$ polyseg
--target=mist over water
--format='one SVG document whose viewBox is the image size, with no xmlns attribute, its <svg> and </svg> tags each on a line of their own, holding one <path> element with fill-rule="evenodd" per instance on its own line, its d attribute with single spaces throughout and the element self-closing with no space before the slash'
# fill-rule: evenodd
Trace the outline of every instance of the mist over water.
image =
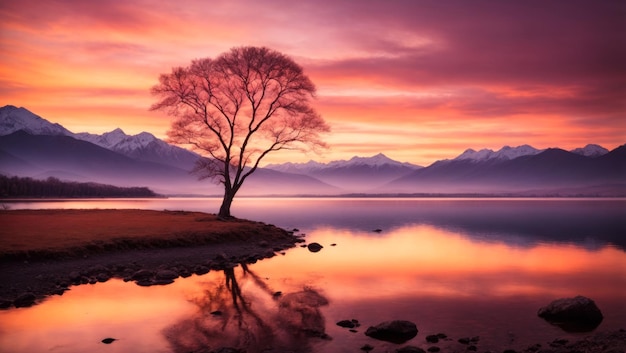
<svg viewBox="0 0 626 353">
<path fill-rule="evenodd" d="M 324 248 L 315 254 L 300 246 L 275 257 L 227 272 L 213 271 L 205 275 L 176 280 L 173 285 L 144 288 L 117 280 L 73 288 L 61 297 L 55 296 L 34 307 L 0 312 L 0 346 L 8 352 L 54 351 L 59 352 L 103 351 L 110 352 L 185 352 L 224 346 L 245 346 L 250 353 L 269 348 L 299 352 L 352 352 L 369 343 L 378 351 L 391 351 L 402 346 L 374 340 L 363 334 L 368 327 L 389 320 L 401 319 L 415 322 L 420 333 L 407 343 L 427 349 L 426 335 L 443 332 L 453 339 L 439 344 L 444 352 L 460 348 L 457 338 L 480 336 L 479 349 L 520 348 L 562 337 L 576 339 L 580 334 L 568 333 L 536 317 L 538 308 L 557 298 L 584 295 L 594 299 L 605 316 L 597 330 L 619 329 L 626 323 L 626 252 L 626 200 L 617 199 L 339 199 L 239 198 L 232 207 L 234 216 L 262 221 L 305 233 L 307 242 L 319 242 Z M 136 208 L 216 212 L 219 199 L 153 199 L 149 200 L 72 200 L 48 202 L 9 203 L 10 208 Z M 334 324 L 343 319 L 357 319 L 362 326 L 351 332 Z M 120 339 L 109 346 L 99 342 L 106 336 Z"/>
</svg>

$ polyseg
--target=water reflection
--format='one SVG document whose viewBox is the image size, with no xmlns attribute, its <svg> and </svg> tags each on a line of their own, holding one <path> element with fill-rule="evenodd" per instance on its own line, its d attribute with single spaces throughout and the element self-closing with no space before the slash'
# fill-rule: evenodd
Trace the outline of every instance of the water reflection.
<svg viewBox="0 0 626 353">
<path fill-rule="evenodd" d="M 236 203 L 237 216 L 273 223 L 286 228 L 297 227 L 307 234 L 307 242 L 317 242 L 325 247 L 315 254 L 302 247 L 289 250 L 286 255 L 260 261 L 253 265 L 177 280 L 173 285 L 145 288 L 117 281 L 73 288 L 61 297 L 54 297 L 35 307 L 0 312 L 0 347 L 8 352 L 138 352 L 203 352 L 225 347 L 247 347 L 249 352 L 266 348 L 300 352 L 356 352 L 365 344 L 375 345 L 375 351 L 394 351 L 398 346 L 373 341 L 362 333 L 368 326 L 395 319 L 415 321 L 420 333 L 408 343 L 426 349 L 425 335 L 443 332 L 455 339 L 440 345 L 442 351 L 466 350 L 455 341 L 461 337 L 481 336 L 479 351 L 517 349 L 563 337 L 573 340 L 580 338 L 538 318 L 537 310 L 555 299 L 583 295 L 595 300 L 605 317 L 597 330 L 622 329 L 626 320 L 626 260 L 624 231 L 626 204 L 625 200 L 406 200 L 314 199 L 310 200 L 240 199 Z M 144 204 L 96 203 L 101 208 L 185 209 L 209 212 L 215 209 L 204 200 L 151 200 Z M 355 318 L 363 325 L 356 334 L 335 325 L 336 321 Z M 99 343 L 106 336 L 120 339 L 109 345 Z M 380 227 L 381 233 L 371 232 Z"/>
<path fill-rule="evenodd" d="M 265 199 L 266 207 L 262 210 L 255 210 L 255 217 L 282 225 L 304 228 L 328 227 L 369 232 L 369 236 L 376 236 L 370 230 L 379 229 L 388 231 L 412 225 L 430 225 L 479 239 L 502 241 L 516 245 L 531 245 L 538 242 L 566 242 L 577 243 L 593 250 L 610 243 L 626 250 L 626 201 L 618 199 L 612 200 L 600 199 L 408 199 L 391 199 Z M 245 215 L 252 214 L 248 208 L 262 200 L 241 200 L 236 206 Z"/>
<path fill-rule="evenodd" d="M 324 317 L 319 307 L 328 305 L 328 300 L 318 291 L 311 288 L 304 288 L 300 291 L 288 293 L 275 292 L 270 289 L 266 282 L 262 279 L 245 264 L 240 264 L 241 271 L 238 277 L 234 268 L 224 269 L 224 279 L 216 282 L 205 282 L 203 295 L 192 300 L 197 306 L 198 310 L 192 315 L 166 328 L 164 334 L 174 352 L 207 352 L 226 347 L 238 349 L 251 353 L 272 351 L 279 352 L 287 351 L 304 353 L 312 351 L 311 339 L 327 339 Z"/>
<path fill-rule="evenodd" d="M 465 234 L 478 239 L 502 241 L 516 245 L 530 246 L 538 242 L 576 243 L 592 250 L 610 244 L 626 250 L 626 200 L 622 199 L 461 199 L 365 198 L 240 198 L 235 200 L 233 210 L 234 216 L 267 222 L 286 228 L 315 229 L 321 227 L 329 227 L 343 230 L 369 232 L 374 229 L 389 231 L 411 225 L 428 225 Z M 24 208 L 142 208 L 160 210 L 167 209 L 174 210 L 181 209 L 193 211 L 214 212 L 219 206 L 219 199 L 197 199 L 174 198 L 170 199 L 120 200 L 67 200 L 48 202 L 15 202 L 7 204 L 13 209 Z"/>
</svg>

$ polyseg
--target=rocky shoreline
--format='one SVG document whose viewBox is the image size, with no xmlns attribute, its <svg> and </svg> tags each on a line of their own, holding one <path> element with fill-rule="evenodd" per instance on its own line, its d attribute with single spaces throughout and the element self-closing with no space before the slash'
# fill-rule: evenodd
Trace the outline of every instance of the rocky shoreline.
<svg viewBox="0 0 626 353">
<path fill-rule="evenodd" d="M 222 270 L 243 263 L 251 263 L 274 256 L 304 240 L 290 232 L 271 225 L 244 220 L 218 221 L 214 215 L 179 211 L 181 217 L 194 217 L 194 222 L 205 222 L 202 232 L 185 230 L 182 223 L 175 234 L 155 237 L 139 235 L 132 238 L 116 236 L 107 241 L 90 242 L 66 248 L 42 248 L 33 243 L 19 251 L 0 251 L 0 308 L 23 307 L 35 305 L 49 295 L 61 295 L 73 286 L 91 284 L 117 278 L 144 286 L 169 284 L 179 277 L 188 277 L 194 274 L 200 275 L 213 270 Z M 45 223 L 53 218 L 58 223 L 62 217 L 72 217 L 74 224 L 80 226 L 82 217 L 94 210 L 84 212 L 28 211 L 28 216 L 37 215 L 37 220 Z M 99 216 L 113 214 L 121 219 L 130 215 L 144 217 L 144 212 L 117 210 L 101 210 Z M 7 216 L 19 215 L 19 211 L 7 211 L 2 214 L 6 221 Z M 15 234 L 17 240 L 2 238 L 4 244 L 10 241 L 18 242 L 20 234 Z M 13 224 L 14 228 L 28 228 L 29 224 L 17 225 Z M 153 217 L 157 211 L 148 211 L 147 216 Z M 130 220 L 137 221 L 138 217 Z"/>
<path fill-rule="evenodd" d="M 259 260 L 272 257 L 295 244 L 283 242 L 272 244 L 261 241 L 258 245 L 238 244 L 205 245 L 196 247 L 164 249 L 137 250 L 114 254 L 105 254 L 95 255 L 80 259 L 41 261 L 6 262 L 0 263 L 0 269 L 2 280 L 0 286 L 0 308 L 21 307 L 31 306 L 50 295 L 61 295 L 73 286 L 105 282 L 112 278 L 118 278 L 144 286 L 169 284 L 179 277 L 188 277 L 194 274 L 201 275 L 213 270 L 222 270 L 236 266 L 241 263 L 254 263 Z"/>
<path fill-rule="evenodd" d="M 494 353 L 624 353 L 626 350 L 626 330 L 621 329 L 613 331 L 603 331 L 590 334 L 584 338 L 570 341 L 569 339 L 557 338 L 547 342 L 538 343 L 516 348 L 504 348 L 495 350 L 491 349 L 481 349 L 480 344 L 480 337 L 463 337 L 456 340 L 442 333 L 433 336 L 444 337 L 436 342 L 429 340 L 430 335 L 426 337 L 426 342 L 429 343 L 425 349 L 410 344 L 402 346 L 389 353 L 435 353 L 440 352 L 463 353 L 477 352 Z M 359 348 L 363 352 L 371 352 L 375 353 L 377 350 L 375 346 L 367 344 Z"/>
</svg>

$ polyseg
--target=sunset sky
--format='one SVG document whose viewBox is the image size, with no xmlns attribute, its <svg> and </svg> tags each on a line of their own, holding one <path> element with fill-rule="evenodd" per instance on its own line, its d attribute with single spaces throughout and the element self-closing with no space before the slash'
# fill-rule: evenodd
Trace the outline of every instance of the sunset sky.
<svg viewBox="0 0 626 353">
<path fill-rule="evenodd" d="M 439 159 L 452 158 L 465 150 L 529 144 L 537 148 L 557 147 L 572 149 L 594 142 L 610 149 L 626 143 L 626 1 L 444 1 L 256 0 L 160 0 L 22 0 L 0 2 L 0 107 L 9 104 L 23 107 L 74 132 L 102 133 L 119 127 L 131 135 L 145 130 L 163 139 L 171 120 L 166 114 L 147 110 L 156 99 L 149 94 L 160 73 L 168 73 L 173 66 L 185 66 L 197 58 L 214 57 L 235 46 L 252 45 L 269 47 L 289 55 L 302 66 L 319 90 L 315 106 L 333 129 L 326 139 L 331 148 L 322 155 L 274 154 L 266 162 L 328 161 L 384 153 L 393 159 L 427 165 Z"/>
</svg>

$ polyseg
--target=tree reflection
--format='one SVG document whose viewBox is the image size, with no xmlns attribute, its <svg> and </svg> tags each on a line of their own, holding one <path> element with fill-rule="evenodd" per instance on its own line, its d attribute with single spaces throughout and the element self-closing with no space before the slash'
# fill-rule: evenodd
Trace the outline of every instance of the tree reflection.
<svg viewBox="0 0 626 353">
<path fill-rule="evenodd" d="M 224 276 L 222 280 L 208 283 L 203 296 L 192 301 L 198 306 L 198 311 L 191 317 L 185 319 L 165 329 L 163 333 L 175 352 L 184 352 L 205 353 L 217 351 L 224 347 L 230 347 L 247 353 L 264 352 L 311 352 L 314 339 L 329 339 L 325 332 L 325 320 L 319 308 L 328 304 L 328 300 L 315 289 L 304 287 L 302 290 L 282 295 L 272 290 L 263 279 L 249 269 L 246 264 L 241 264 L 242 270 L 238 277 L 234 267 L 223 270 Z"/>
</svg>

